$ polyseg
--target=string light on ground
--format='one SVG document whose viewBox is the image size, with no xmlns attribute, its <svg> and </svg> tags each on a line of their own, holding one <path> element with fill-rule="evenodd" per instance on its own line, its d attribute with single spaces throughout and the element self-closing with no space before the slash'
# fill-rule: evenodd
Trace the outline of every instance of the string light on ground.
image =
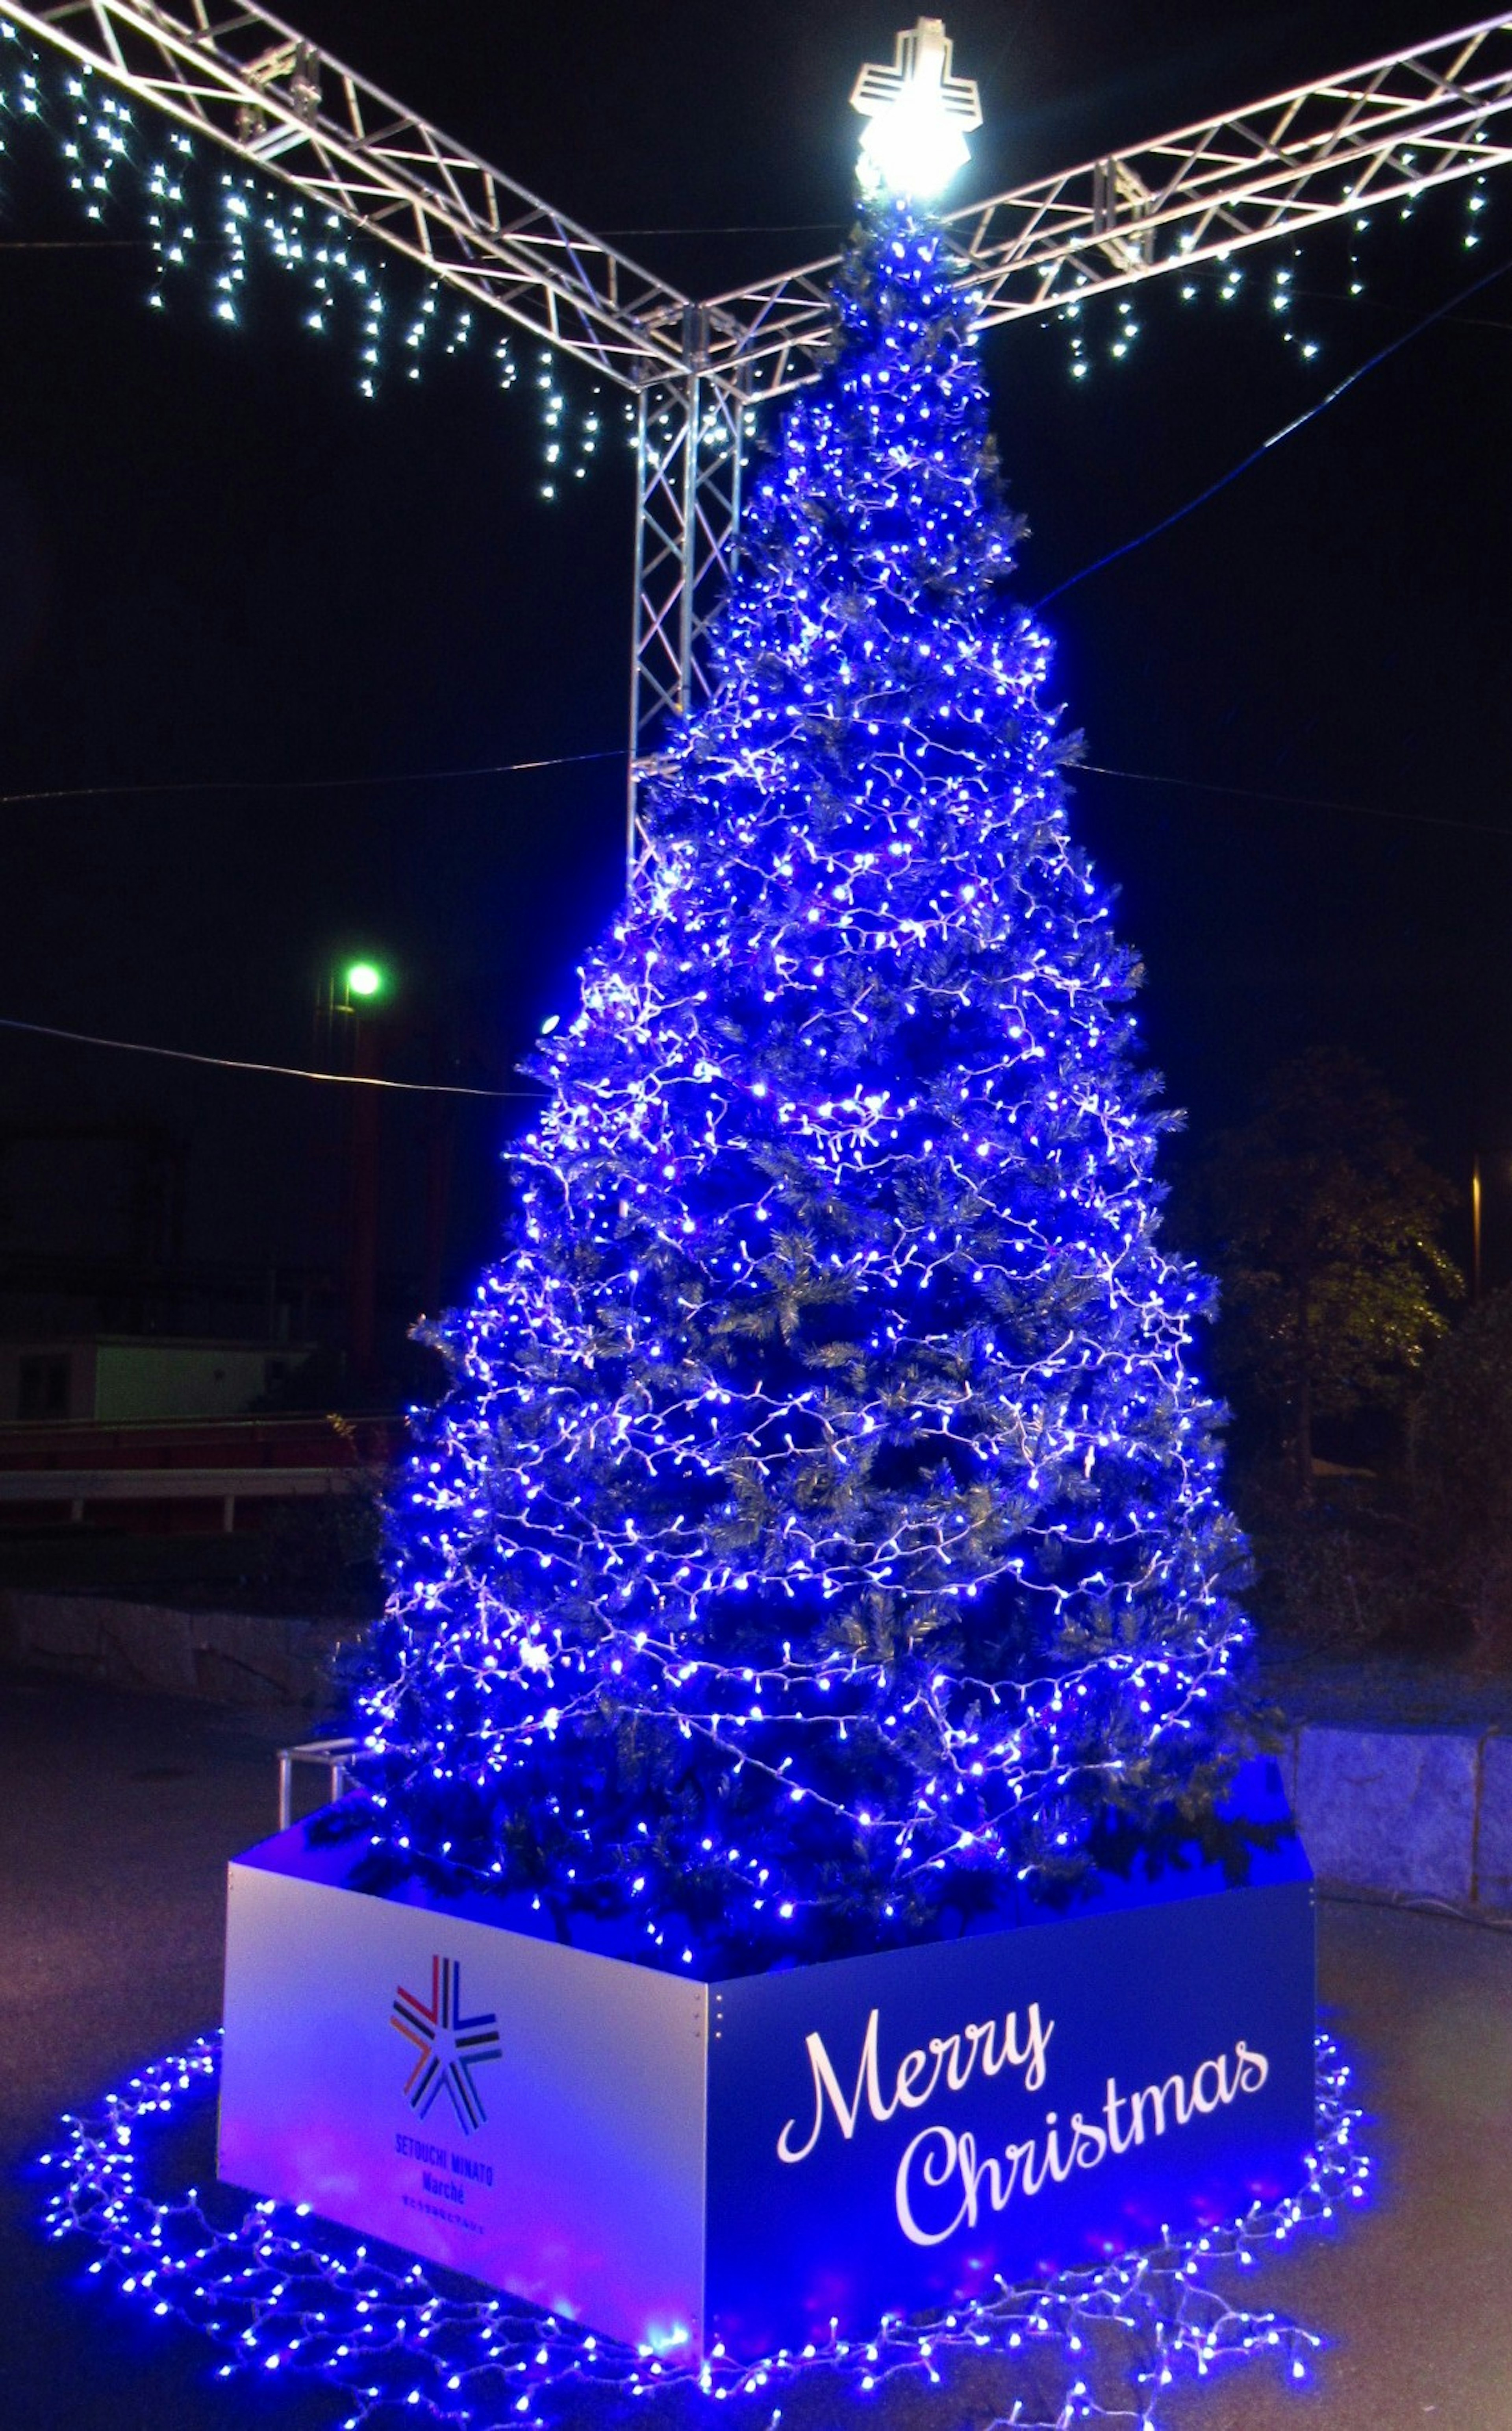
<svg viewBox="0 0 1512 2431">
<path fill-rule="evenodd" d="M 1188 2240 L 992 2294 L 920 2322 L 885 2318 L 871 2338 L 827 2341 L 739 2364 L 716 2351 L 701 2365 L 616 2344 L 511 2298 L 477 2292 L 287 2205 L 239 2202 L 230 2190 L 158 2192 L 160 2140 L 209 2106 L 218 2083 L 219 2037 L 208 2037 L 142 2071 L 86 2117 L 68 2115 L 42 2165 L 48 2186 L 43 2222 L 50 2238 L 84 2238 L 95 2250 L 87 2272 L 156 2319 L 189 2325 L 214 2342 L 221 2379 L 248 2374 L 317 2375 L 341 2392 L 350 2431 L 395 2406 L 458 2431 L 550 2431 L 595 2391 L 622 2404 L 681 2390 L 709 2422 L 764 2427 L 778 2420 L 783 2392 L 806 2376 L 824 2377 L 837 2398 L 863 2399 L 899 2378 L 939 2387 L 958 2363 L 991 2361 L 1003 2379 L 992 2401 L 1018 2431 L 1062 2431 L 1073 2422 L 1162 2431 L 1165 2391 L 1229 2362 L 1269 2362 L 1290 2381 L 1304 2381 L 1321 2336 L 1248 2300 L 1243 2275 L 1299 2233 L 1326 2226 L 1366 2202 L 1372 2170 L 1345 2061 L 1329 2037 L 1317 2038 L 1316 2142 L 1302 2185 L 1284 2199 Z"/>
<path fill-rule="evenodd" d="M 647 788 L 646 853 L 624 911 L 584 964 L 566 1022 L 546 1022 L 532 1067 L 550 1095 L 512 1153 L 516 1187 L 503 1250 L 467 1307 L 428 1331 L 452 1372 L 391 1499 L 389 1605 L 354 1662 L 355 1793 L 327 1824 L 360 1838 L 358 1888 L 482 1879 L 552 1912 L 564 1939 L 583 1911 L 672 1973 L 726 1956 L 745 1970 L 908 1942 L 1074 1893 L 1111 1851 L 1201 1828 L 1234 1855 L 1222 1794 L 1246 1743 L 1241 1543 L 1223 1499 L 1217 1417 L 1189 1359 L 1208 1287 L 1159 1237 L 1161 1114 L 1130 1010 L 1139 973 L 1069 827 L 1049 632 L 1007 595 L 1017 527 L 995 480 L 970 270 L 878 159 L 879 178 L 836 281 L 833 359 L 797 400 L 744 520 L 741 565 L 711 634 L 712 696 L 671 732 Z M 86 2134 L 126 2289 L 169 2315 L 210 2276 L 210 2329 L 242 2363 L 332 2371 L 361 2421 L 385 2404 L 446 2408 L 421 2359 L 444 2354 L 453 2422 L 545 2416 L 574 2374 L 638 2398 L 681 2374 L 728 2406 L 815 2369 L 870 2389 L 971 2350 L 1051 2357 L 1057 2424 L 1104 2414 L 1101 2346 L 1134 2336 L 1116 2403 L 1146 2423 L 1173 2374 L 1267 2347 L 1304 2371 L 1307 2335 L 1228 2302 L 1209 2273 L 1334 2204 L 1315 2174 L 1275 2215 L 875 2336 L 748 2364 L 607 2354 L 599 2341 L 493 2301 L 457 2312 L 420 2265 L 388 2267 L 257 2205 L 228 2243 L 194 2198 L 163 2207 L 127 2178 L 133 2133 L 210 2071 L 206 2045 Z M 221 178 L 219 313 L 237 318 L 264 206 L 255 180 Z M 114 112 L 80 172 L 91 205 L 131 147 Z M 392 324 L 352 271 L 374 371 Z M 563 399 L 548 364 L 537 378 L 548 433 L 561 431 Z M 307 268 L 304 236 L 280 220 L 275 258 Z M 433 343 L 432 294 L 401 341 L 415 355 Z M 1116 305 L 1116 356 L 1141 332 L 1128 296 Z M 84 2224 L 71 2195 L 52 2224 Z"/>
</svg>

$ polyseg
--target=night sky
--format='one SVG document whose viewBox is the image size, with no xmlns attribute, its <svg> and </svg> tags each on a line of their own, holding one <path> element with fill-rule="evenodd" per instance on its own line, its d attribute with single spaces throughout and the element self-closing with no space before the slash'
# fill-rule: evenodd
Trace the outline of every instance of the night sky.
<svg viewBox="0 0 1512 2431">
<path fill-rule="evenodd" d="M 255 276 L 240 328 L 216 326 L 203 278 L 151 313 L 141 247 L 42 244 L 82 228 L 57 168 L 33 149 L 0 176 L 0 791 L 244 780 L 284 790 L 166 791 L 0 808 L 0 1014 L 230 1056 L 308 1063 L 320 978 L 359 948 L 396 973 L 387 1068 L 506 1087 L 513 1059 L 613 907 L 622 876 L 623 767 L 613 759 L 535 775 L 398 785 L 395 775 L 621 747 L 629 645 L 630 481 L 614 392 L 598 400 L 612 442 L 590 478 L 546 503 L 533 341 L 508 395 L 491 378 L 492 344 L 362 399 L 348 338 L 308 336 L 288 282 Z M 1459 1180 L 1477 1146 L 1488 1155 L 1487 1270 L 1512 1273 L 1512 669 L 1508 666 L 1512 274 L 1423 336 L 1183 525 L 1057 602 L 1058 685 L 1100 765 L 1235 789 L 1230 796 L 1084 776 L 1075 814 L 1149 966 L 1144 1031 L 1196 1138 L 1235 1115 L 1269 1064 L 1315 1039 L 1361 1049 L 1407 1098 L 1436 1161 Z M 697 294 L 829 251 L 846 224 L 858 123 L 845 105 L 859 62 L 890 57 L 899 6 L 676 0 L 535 10 L 461 0 L 288 0 L 310 33 L 506 170 Z M 987 344 L 1004 474 L 1032 528 L 1021 566 L 1031 600 L 1183 503 L 1385 343 L 1512 254 L 1512 177 L 1471 221 L 1463 186 L 1288 252 L 1251 253 L 1244 296 L 1223 307 L 1212 271 L 1188 307 L 1168 280 L 1135 294 L 1140 338 L 1113 362 L 1114 305 L 1090 316 L 1094 376 L 1073 384 L 1064 327 L 1000 331 Z M 986 119 L 963 201 L 1470 20 L 1462 0 L 1313 0 L 1292 10 L 1190 0 L 960 0 L 948 18 L 959 72 L 980 78 Z M 164 1065 L 0 1034 L 0 1116 L 62 1120 L 154 1116 L 193 1133 L 189 1247 L 196 1258 L 291 1263 L 334 1253 L 344 1093 Z M 0 1174 L 0 1246 L 105 1242 L 119 1216 L 102 1182 L 76 1197 L 15 1157 Z M 462 1112 L 448 1249 L 453 1290 L 493 1243 L 504 1107 Z M 385 1107 L 386 1255 L 417 1265 L 428 1114 Z M 1294 269 L 1293 327 L 1321 348 L 1306 364 L 1266 303 L 1278 264 Z M 1254 793 L 1351 803 L 1395 819 L 1263 803 Z M 596 410 L 585 373 L 558 376 L 573 411 Z M 139 232 L 128 202 L 105 234 Z"/>
</svg>

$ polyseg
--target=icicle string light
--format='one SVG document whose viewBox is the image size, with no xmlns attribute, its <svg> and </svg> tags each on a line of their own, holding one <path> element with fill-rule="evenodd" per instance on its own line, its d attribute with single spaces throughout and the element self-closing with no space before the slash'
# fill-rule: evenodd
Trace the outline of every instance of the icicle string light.
<svg viewBox="0 0 1512 2431">
<path fill-rule="evenodd" d="M 1165 2390 L 1230 2360 L 1269 2358 L 1289 2379 L 1302 2380 L 1321 2339 L 1316 2332 L 1238 2300 L 1236 2275 L 1304 2229 L 1332 2222 L 1366 2200 L 1372 2168 L 1349 2095 L 1351 2072 L 1328 2037 L 1318 2037 L 1317 2138 L 1302 2187 L 1282 2202 L 1189 2240 L 989 2295 L 919 2322 L 886 2317 L 872 2337 L 791 2350 L 741 2365 L 716 2353 L 700 2365 L 618 2345 L 510 2298 L 475 2293 L 291 2205 L 258 2201 L 237 2216 L 234 2195 L 157 2194 L 153 2145 L 212 2095 L 219 2069 L 218 2037 L 146 2067 L 88 2117 L 65 2117 L 54 2150 L 44 2156 L 46 2233 L 56 2240 L 80 2234 L 97 2249 L 88 2272 L 156 2317 L 204 2332 L 220 2351 L 219 2374 L 318 2374 L 343 2393 L 345 2431 L 399 2406 L 413 2419 L 473 2431 L 580 2423 L 588 2394 L 641 2401 L 680 2389 L 707 2401 L 708 2420 L 766 2425 L 779 2419 L 783 2391 L 803 2375 L 825 2373 L 838 2397 L 864 2397 L 899 2376 L 938 2387 L 960 2361 L 989 2358 L 1010 2382 L 1021 2363 L 1025 2390 L 993 2395 L 1017 2431 L 1062 2431 L 1076 2421 L 1158 2429 Z"/>
<path fill-rule="evenodd" d="M 381 250 L 364 243 L 349 222 L 252 173 L 215 165 L 211 149 L 168 121 L 152 118 L 150 141 L 132 108 L 104 76 L 88 68 L 42 61 L 0 17 L 0 158 L 8 129 L 52 139 L 86 221 L 102 226 L 130 206 L 140 210 L 155 269 L 146 300 L 155 310 L 167 309 L 177 292 L 208 292 L 211 317 L 235 328 L 247 327 L 249 293 L 257 272 L 276 271 L 295 283 L 302 327 L 317 335 L 344 335 L 353 351 L 357 389 L 371 399 L 388 376 L 419 379 L 428 361 L 486 352 L 495 382 L 503 391 L 521 385 L 539 408 L 545 497 L 555 498 L 566 482 L 585 479 L 604 453 L 611 428 L 633 442 L 633 408 L 593 386 L 584 399 L 573 394 L 580 384 L 560 358 L 541 349 L 533 380 L 508 337 L 485 344 L 476 310 L 435 280 L 408 287 L 409 300 L 390 285 Z"/>
<path fill-rule="evenodd" d="M 0 115 L 51 126 L 88 219 L 103 224 L 106 206 L 133 172 L 143 188 L 158 266 L 148 303 L 161 310 L 181 275 L 197 268 L 209 277 L 214 316 L 235 324 L 237 290 L 245 284 L 247 243 L 285 269 L 306 273 L 305 327 L 319 333 L 338 328 L 344 310 L 356 345 L 358 389 L 374 395 L 385 356 L 378 341 L 396 339 L 407 376 L 415 379 L 436 342 L 452 356 L 478 335 L 467 311 L 448 310 L 445 292 L 433 284 L 402 333 L 382 323 L 382 277 L 370 261 L 360 283 L 356 233 L 339 217 L 296 205 L 273 182 L 222 173 L 221 190 L 189 210 L 186 185 L 197 159 L 193 139 L 176 128 L 160 136 L 168 157 L 140 161 L 128 142 L 134 114 L 92 71 L 73 70 L 62 87 L 55 62 L 42 60 L 1 18 L 0 37 L 25 63 L 9 74 L 0 50 Z M 1301 362 L 1312 365 L 1327 353 L 1318 307 L 1369 295 L 1362 238 L 1413 221 L 1441 224 L 1449 196 L 1431 187 L 1398 203 L 1373 205 L 1344 223 L 1350 238 L 1343 260 L 1294 244 L 1282 264 L 1265 248 L 1249 248 L 1172 273 L 1156 287 L 1117 298 L 1073 296 L 1055 310 L 1050 324 L 1067 333 L 1067 369 L 1075 382 L 1133 360 L 1158 310 L 1168 331 L 1172 298 L 1184 311 L 1211 301 L 1260 309 Z M 589 475 L 612 428 L 633 444 L 633 407 L 594 390 L 586 401 L 575 401 L 560 358 L 542 349 L 533 381 L 506 338 L 490 349 L 497 384 L 506 390 L 523 377 L 539 393 L 544 473 L 539 495 L 551 501 Z M 1487 176 L 1468 182 L 1457 227 L 1460 245 L 1474 250 L 1484 240 L 1493 198 Z M 227 224 L 231 197 L 247 205 L 239 246 Z M 703 444 L 717 454 L 730 444 L 725 425 L 712 421 Z M 1310 258 L 1327 285 L 1316 293 L 1309 276 Z"/>
<path fill-rule="evenodd" d="M 1074 381 L 1085 381 L 1098 369 L 1134 360 L 1137 342 L 1149 334 L 1155 293 L 1184 314 L 1209 305 L 1246 305 L 1262 311 L 1283 344 L 1294 347 L 1299 363 L 1312 365 L 1325 354 L 1319 308 L 1370 298 L 1366 238 L 1418 217 L 1423 205 L 1411 197 L 1400 206 L 1377 206 L 1337 224 L 1343 245 L 1329 245 L 1326 235 L 1313 239 L 1312 250 L 1293 243 L 1279 260 L 1275 248 L 1243 248 L 1168 274 L 1156 290 L 1109 298 L 1074 296 L 1055 310 L 1052 322 L 1067 333 L 1067 367 Z M 1460 249 L 1474 250 L 1485 241 L 1493 199 L 1489 177 L 1482 174 L 1451 193 L 1434 188 L 1426 194 L 1436 226 L 1457 230 Z"/>
</svg>

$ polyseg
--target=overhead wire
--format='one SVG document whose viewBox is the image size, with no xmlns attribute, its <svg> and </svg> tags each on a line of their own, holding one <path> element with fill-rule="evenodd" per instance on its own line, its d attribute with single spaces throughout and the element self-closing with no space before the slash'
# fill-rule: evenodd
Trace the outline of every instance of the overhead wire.
<svg viewBox="0 0 1512 2431">
<path fill-rule="evenodd" d="M 411 1081 L 216 1055 L 96 1034 L 0 1014 L 0 1030 L 119 1052 L 139 1054 L 205 1067 L 418 1096 L 462 1098 L 495 1101 L 536 1099 L 542 1093 L 534 1089 L 494 1089 L 453 1083 Z M 1087 760 L 1070 763 L 1067 776 L 1089 775 L 1116 781 L 1186 792 L 1301 812 L 1317 812 L 1512 841 L 1512 828 L 1325 797 L 1239 786 L 1176 775 L 1117 768 Z M 426 782 L 479 773 L 475 771 L 429 771 Z M 602 753 L 574 756 L 588 759 L 616 755 Z"/>
<path fill-rule="evenodd" d="M 227 792 L 262 793 L 361 790 L 484 779 L 602 762 L 622 757 L 622 746 L 460 768 L 390 772 L 363 776 L 273 779 L 210 779 L 22 790 L 0 794 L 0 808 L 55 802 Z M 1034 606 L 1035 612 L 1173 528 L 1221 493 L 1285 441 L 1303 429 L 1365 377 L 1430 327 L 1459 315 L 1459 308 L 1512 269 L 1510 259 L 1487 272 L 1381 347 L 1319 398 L 1177 509 L 1043 594 Z M 1083 762 L 1087 773 L 1277 804 L 1492 836 L 1509 831 L 1480 823 L 1215 784 L 1204 780 L 1115 770 Z M 64 240 L 0 241 L 0 249 L 39 249 L 128 243 L 136 240 Z M 700 230 L 689 228 L 612 230 L 616 234 L 760 233 L 755 227 Z M 789 233 L 804 224 L 788 224 Z"/>
<path fill-rule="evenodd" d="M 117 238 L 101 236 L 48 239 L 0 239 L 0 253 L 102 250 L 107 249 L 151 249 L 155 242 L 150 238 Z"/>
<path fill-rule="evenodd" d="M 621 758 L 621 746 L 597 751 L 480 767 L 404 771 L 360 777 L 265 780 L 226 778 L 143 784 L 102 785 L 0 794 L 0 806 L 213 792 L 303 791 L 444 783 Z M 1280 808 L 1372 819 L 1392 824 L 1512 839 L 1512 827 L 1338 799 L 1234 784 L 1167 772 L 1139 771 L 1082 760 L 1068 763 L 1067 775 L 1086 774 L 1146 786 L 1190 792 Z"/>
<path fill-rule="evenodd" d="M 1088 774 L 1147 786 L 1192 792 L 1300 811 L 1317 811 L 1402 825 L 1449 830 L 1512 842 L 1512 825 L 1498 825 L 1359 803 L 1225 784 L 1195 778 L 1116 768 L 1084 760 L 1069 764 L 1067 775 Z"/>
<path fill-rule="evenodd" d="M 259 780 L 221 779 L 26 790 L 0 795 L 0 806 L 214 792 L 269 793 L 344 790 L 458 781 L 596 763 L 622 756 L 616 747 L 453 769 L 392 772 L 358 777 Z M 1510 260 L 1499 264 L 1383 346 L 1327 393 L 1181 507 L 1043 595 L 1035 612 L 1187 518 L 1289 437 L 1304 428 L 1373 370 L 1512 269 Z M 414 1082 L 199 1053 L 0 1016 L 0 1029 L 114 1051 L 142 1054 L 202 1066 L 416 1095 L 469 1098 L 496 1101 L 529 1098 L 537 1093 L 527 1090 L 492 1090 L 460 1084 Z M 1082 762 L 1082 772 L 1110 780 L 1282 807 L 1498 838 L 1512 836 L 1512 830 L 1477 822 L 1149 772 L 1115 769 L 1103 763 Z"/>
<path fill-rule="evenodd" d="M 412 1095 L 497 1100 L 537 1098 L 543 1092 L 531 1089 L 493 1089 L 451 1083 L 410 1081 L 369 1075 L 346 1074 L 254 1060 L 220 1056 L 91 1033 L 0 1015 L 0 1029 L 84 1046 L 184 1063 L 199 1066 Z"/>
<path fill-rule="evenodd" d="M 0 794 L 0 807 L 103 798 L 197 794 L 216 792 L 277 793 L 389 788 L 511 775 L 623 758 L 624 746 L 592 751 L 449 769 L 390 772 L 372 775 L 277 779 L 216 778 L 149 782 L 109 782 L 86 786 L 15 791 Z"/>
<path fill-rule="evenodd" d="M 1461 306 L 1512 270 L 1512 258 L 1487 272 L 1384 345 L 1319 398 L 1179 507 L 1044 593 L 1034 604 L 1035 614 L 1087 579 L 1128 556 L 1184 520 L 1221 493 L 1289 438 L 1309 426 L 1366 377 L 1434 326 L 1454 314 Z"/>
</svg>

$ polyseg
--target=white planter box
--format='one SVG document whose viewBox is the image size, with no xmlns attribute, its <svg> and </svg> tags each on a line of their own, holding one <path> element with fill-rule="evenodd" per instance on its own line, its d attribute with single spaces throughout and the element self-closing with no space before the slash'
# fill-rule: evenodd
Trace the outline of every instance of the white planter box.
<svg viewBox="0 0 1512 2431">
<path fill-rule="evenodd" d="M 371 1895 L 347 1887 L 352 1853 L 294 1827 L 231 1865 L 219 2170 L 233 2184 L 294 2202 L 641 2347 L 754 2356 L 973 2293 L 1223 2218 L 1297 2185 L 1313 2131 L 1314 1970 L 1311 1874 L 1295 1837 L 1257 1859 L 1241 1888 L 1201 1863 L 1138 1885 L 1109 1879 L 1074 1909 L 952 1939 L 764 1974 L 699 1981 L 540 1936 L 515 1903 Z M 1284 1814 L 1273 1767 L 1261 1789 L 1268 1812 Z"/>
</svg>

